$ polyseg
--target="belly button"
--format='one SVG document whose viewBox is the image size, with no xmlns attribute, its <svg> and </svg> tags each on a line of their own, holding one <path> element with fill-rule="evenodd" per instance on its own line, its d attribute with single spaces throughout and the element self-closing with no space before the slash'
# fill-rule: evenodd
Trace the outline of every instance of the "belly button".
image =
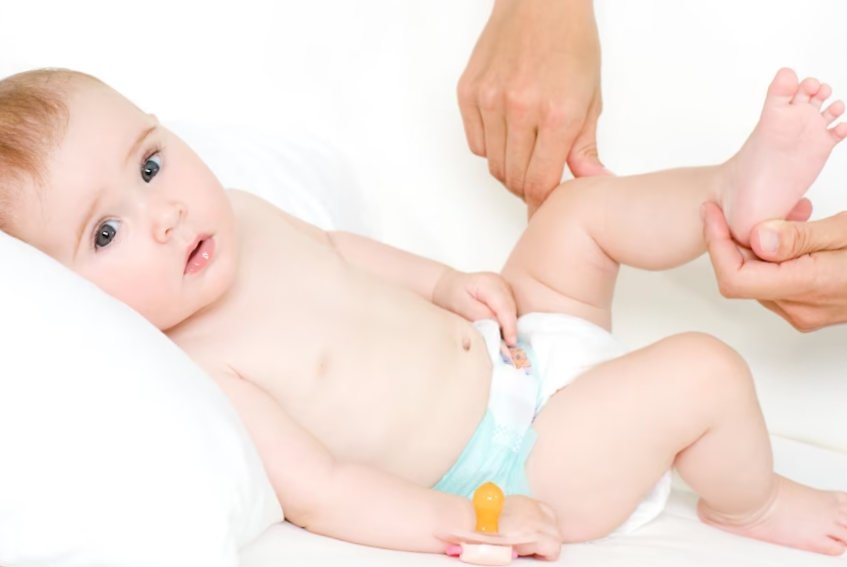
<svg viewBox="0 0 847 567">
<path fill-rule="evenodd" d="M 471 347 L 471 341 L 469 337 L 463 337 L 462 342 L 462 346 L 465 351 L 469 351 Z"/>
</svg>

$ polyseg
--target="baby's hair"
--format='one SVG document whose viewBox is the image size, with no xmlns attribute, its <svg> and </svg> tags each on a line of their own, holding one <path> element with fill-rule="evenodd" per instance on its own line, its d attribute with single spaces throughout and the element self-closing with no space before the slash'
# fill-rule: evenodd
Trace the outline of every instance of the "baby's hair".
<svg viewBox="0 0 847 567">
<path fill-rule="evenodd" d="M 10 76 L 0 81 L 0 230 L 14 234 L 15 213 L 23 196 L 23 187 L 29 180 L 35 187 L 43 183 L 47 160 L 50 154 L 60 143 L 66 131 L 69 119 L 67 99 L 73 84 L 81 81 L 101 83 L 98 79 L 82 73 L 65 69 L 52 69 L 48 68 L 29 71 Z"/>
</svg>

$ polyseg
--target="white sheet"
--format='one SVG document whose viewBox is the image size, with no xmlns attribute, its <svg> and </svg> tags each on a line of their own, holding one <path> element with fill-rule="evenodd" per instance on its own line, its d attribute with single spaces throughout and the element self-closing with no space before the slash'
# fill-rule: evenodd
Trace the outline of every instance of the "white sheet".
<svg viewBox="0 0 847 567">
<path fill-rule="evenodd" d="M 725 533 L 700 523 L 695 511 L 696 497 L 681 485 L 674 492 L 666 510 L 658 519 L 631 535 L 591 543 L 565 546 L 559 560 L 551 565 L 574 567 L 843 567 L 847 560 L 819 555 L 786 548 Z M 243 550 L 239 567 L 277 567 L 281 565 L 318 567 L 343 565 L 430 567 L 463 565 L 457 559 L 434 555 L 403 553 L 369 548 L 313 535 L 286 522 L 271 528 L 258 540 Z M 797 479 L 831 488 L 847 489 L 847 456 L 834 452 L 812 448 L 804 444 L 777 438 L 773 442 L 778 466 L 787 474 Z M 513 565 L 548 565 L 522 558 Z"/>
<path fill-rule="evenodd" d="M 699 523 L 694 514 L 694 497 L 690 493 L 674 492 L 665 513 L 652 523 L 635 534 L 623 538 L 593 543 L 564 546 L 561 558 L 555 563 L 539 563 L 531 559 L 516 560 L 512 564 L 526 567 L 532 565 L 557 565 L 573 567 L 843 567 L 846 560 L 815 555 L 726 534 Z M 286 522 L 272 528 L 261 538 L 242 552 L 240 567 L 277 567 L 281 565 L 318 567 L 352 566 L 387 567 L 442 567 L 463 565 L 458 559 L 441 556 L 405 553 L 367 548 L 310 534 Z"/>
</svg>

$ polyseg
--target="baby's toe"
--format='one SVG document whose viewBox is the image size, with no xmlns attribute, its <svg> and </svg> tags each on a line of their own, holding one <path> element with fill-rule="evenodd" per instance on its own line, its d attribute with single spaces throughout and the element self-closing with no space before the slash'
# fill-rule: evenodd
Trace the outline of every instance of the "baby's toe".
<svg viewBox="0 0 847 567">
<path fill-rule="evenodd" d="M 813 96 L 811 100 L 811 104 L 816 108 L 820 109 L 824 101 L 830 97 L 832 93 L 832 89 L 829 85 L 824 83 L 820 85 L 818 92 Z"/>
<path fill-rule="evenodd" d="M 847 528 L 847 493 L 840 491 L 835 491 L 835 497 L 837 509 L 836 516 L 839 524 L 843 525 Z"/>
<path fill-rule="evenodd" d="M 838 143 L 846 138 L 847 138 L 847 123 L 840 123 L 833 127 L 828 130 Z"/>
<path fill-rule="evenodd" d="M 790 101 L 797 91 L 798 85 L 798 78 L 796 74 L 792 69 L 786 68 L 782 68 L 777 73 L 770 85 L 768 91 L 768 96 L 785 99 Z"/>
<path fill-rule="evenodd" d="M 801 83 L 791 103 L 809 103 L 812 97 L 816 95 L 820 89 L 821 86 L 818 80 L 814 78 L 806 78 Z"/>
<path fill-rule="evenodd" d="M 841 541 L 828 537 L 821 542 L 818 548 L 819 551 L 824 554 L 837 557 L 843 555 L 847 549 L 847 544 Z"/>
<path fill-rule="evenodd" d="M 837 100 L 828 106 L 822 113 L 822 115 L 827 125 L 831 124 L 833 122 L 843 114 L 845 110 L 845 104 L 842 100 Z"/>
</svg>

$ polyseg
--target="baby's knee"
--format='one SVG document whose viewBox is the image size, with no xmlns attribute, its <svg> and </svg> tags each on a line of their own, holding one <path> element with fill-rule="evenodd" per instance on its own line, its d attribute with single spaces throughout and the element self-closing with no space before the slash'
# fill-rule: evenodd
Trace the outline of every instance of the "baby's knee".
<svg viewBox="0 0 847 567">
<path fill-rule="evenodd" d="M 679 370 L 675 378 L 679 386 L 689 395 L 698 396 L 712 394 L 725 395 L 730 393 L 734 395 L 754 393 L 752 378 L 747 363 L 738 352 L 725 343 L 710 335 L 698 332 L 690 332 L 666 338 L 663 345 L 679 366 Z"/>
</svg>

